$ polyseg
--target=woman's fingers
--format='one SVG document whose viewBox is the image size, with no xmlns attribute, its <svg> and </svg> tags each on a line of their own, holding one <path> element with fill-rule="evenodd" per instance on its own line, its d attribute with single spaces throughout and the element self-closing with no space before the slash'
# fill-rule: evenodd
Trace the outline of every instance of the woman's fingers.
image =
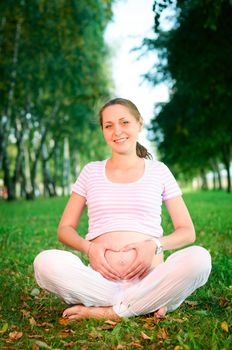
<svg viewBox="0 0 232 350">
<path fill-rule="evenodd" d="M 131 269 L 122 277 L 125 279 L 133 279 L 138 278 L 139 275 L 143 273 L 145 268 L 143 264 L 140 263 L 140 264 L 135 265 L 131 267 Z"/>
<path fill-rule="evenodd" d="M 134 243 L 130 244 L 129 244 L 123 247 L 124 248 L 119 251 L 125 252 L 133 249 L 137 249 L 136 248 Z"/>
</svg>

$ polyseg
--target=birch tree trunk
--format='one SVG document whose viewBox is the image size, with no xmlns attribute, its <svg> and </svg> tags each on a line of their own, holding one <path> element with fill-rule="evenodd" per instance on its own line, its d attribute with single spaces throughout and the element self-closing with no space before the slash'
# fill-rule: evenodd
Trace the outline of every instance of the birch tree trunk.
<svg viewBox="0 0 232 350">
<path fill-rule="evenodd" d="M 69 195 L 70 191 L 69 192 L 70 176 L 70 158 L 69 145 L 69 141 L 68 137 L 65 137 L 64 140 L 64 149 L 63 166 L 63 195 Z"/>
</svg>

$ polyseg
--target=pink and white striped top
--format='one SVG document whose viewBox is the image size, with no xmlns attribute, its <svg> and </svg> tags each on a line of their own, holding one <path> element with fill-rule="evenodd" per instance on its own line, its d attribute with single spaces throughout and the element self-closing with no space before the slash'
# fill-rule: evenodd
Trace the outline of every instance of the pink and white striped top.
<svg viewBox="0 0 232 350">
<path fill-rule="evenodd" d="M 88 163 L 83 169 L 72 187 L 72 191 L 86 197 L 86 204 L 88 208 L 89 226 L 89 230 L 85 238 L 91 240 L 107 232 L 120 231 L 133 231 L 156 237 L 162 236 L 163 232 L 161 225 L 161 211 L 162 201 L 181 195 L 182 193 L 174 177 L 168 168 L 164 163 L 154 160 L 150 160 L 144 159 L 145 163 L 145 170 L 143 175 L 139 180 L 129 183 L 115 183 L 110 181 L 106 176 L 105 171 L 105 167 L 107 160 Z"/>
</svg>

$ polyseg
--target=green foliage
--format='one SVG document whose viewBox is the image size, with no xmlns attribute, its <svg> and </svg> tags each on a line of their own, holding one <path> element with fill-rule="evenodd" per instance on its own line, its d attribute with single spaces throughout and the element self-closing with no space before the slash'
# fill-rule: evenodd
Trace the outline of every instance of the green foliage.
<svg viewBox="0 0 232 350">
<path fill-rule="evenodd" d="M 162 31 L 159 25 L 159 16 L 172 0 L 165 3 L 155 15 L 155 30 L 158 35 L 155 40 L 144 40 L 149 50 L 158 50 L 159 63 L 152 72 L 147 74 L 147 78 L 155 85 L 166 79 L 171 87 L 170 102 L 156 106 L 155 116 L 151 124 L 151 137 L 157 141 L 159 150 L 164 161 L 171 165 L 175 165 L 177 169 L 192 176 L 196 175 L 202 169 L 207 170 L 211 168 L 212 161 L 221 162 L 228 166 L 231 159 L 232 129 L 232 109 L 231 104 L 232 92 L 232 77 L 231 73 L 232 51 L 232 44 L 230 39 L 232 35 L 231 23 L 232 17 L 232 7 L 229 1 L 176 1 L 176 21 L 171 31 Z M 155 1 L 155 8 L 159 8 L 160 1 Z"/>
<path fill-rule="evenodd" d="M 1 273 L 0 282 L 1 286 L 0 295 L 1 304 L 0 309 L 0 348 L 31 349 L 46 348 L 46 345 L 53 349 L 62 349 L 66 348 L 77 349 L 152 349 L 201 350 L 222 349 L 229 350 L 232 340 L 228 329 L 231 316 L 231 289 L 230 272 L 232 267 L 231 254 L 232 225 L 231 216 L 231 199 L 228 194 L 221 192 L 196 192 L 184 194 L 184 198 L 188 206 L 195 225 L 197 236 L 196 244 L 206 247 L 212 255 L 213 267 L 208 283 L 199 289 L 175 311 L 168 314 L 162 321 L 157 321 L 150 315 L 125 319 L 118 323 L 111 323 L 103 320 L 99 321 L 92 319 L 66 323 L 60 321 L 61 314 L 66 305 L 54 296 L 38 288 L 34 278 L 32 265 L 34 258 L 41 250 L 54 248 L 63 249 L 62 244 L 57 241 L 56 232 L 59 219 L 66 204 L 67 198 L 40 199 L 33 202 L 24 201 L 8 203 L 0 202 L 1 223 L 0 230 L 0 257 Z M 170 220 L 165 209 L 163 215 L 163 226 L 166 233 L 171 232 L 172 228 Z M 78 230 L 84 237 L 87 229 L 87 218 L 85 214 Z M 18 340 L 13 338 L 19 336 Z"/>
<path fill-rule="evenodd" d="M 96 114 L 96 106 L 110 96 L 111 80 L 109 76 L 108 50 L 104 42 L 104 31 L 112 15 L 111 8 L 111 0 L 86 1 L 82 0 L 64 1 L 11 1 L 0 3 L 1 18 L 0 29 L 0 72 L 1 76 L 0 89 L 1 98 L 0 107 L 0 148 L 5 156 L 0 159 L 3 163 L 5 186 L 10 187 L 10 181 L 6 181 L 7 161 L 11 164 L 12 183 L 16 181 L 23 183 L 24 171 L 26 160 L 23 150 L 28 150 L 31 172 L 31 181 L 33 181 L 33 166 L 39 155 L 41 162 L 47 163 L 57 149 L 62 156 L 64 137 L 69 139 L 70 154 L 79 152 L 79 161 L 83 163 L 82 154 L 79 149 L 85 149 L 91 154 L 91 158 L 96 157 L 103 152 L 101 136 L 97 130 L 98 125 L 92 121 Z M 9 158 L 7 144 L 16 144 L 17 150 L 14 158 Z M 46 155 L 40 156 L 41 151 L 46 146 L 48 161 Z M 94 137 L 82 137 L 85 133 L 89 134 L 90 129 Z M 101 146 L 99 151 L 95 146 L 96 139 Z M 54 171 L 53 176 L 58 178 Z"/>
</svg>

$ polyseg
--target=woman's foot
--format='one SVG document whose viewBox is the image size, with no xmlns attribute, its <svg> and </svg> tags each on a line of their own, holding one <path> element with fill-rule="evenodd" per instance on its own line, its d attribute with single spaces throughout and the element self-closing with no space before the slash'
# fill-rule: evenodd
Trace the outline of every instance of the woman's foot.
<svg viewBox="0 0 232 350">
<path fill-rule="evenodd" d="M 74 306 L 69 308 L 65 310 L 64 311 L 62 316 L 67 319 L 70 320 L 80 319 L 89 318 L 94 318 L 99 319 L 104 318 L 118 321 L 121 319 L 114 311 L 112 307 L 86 307 L 83 305 L 76 305 Z"/>
<path fill-rule="evenodd" d="M 154 315 L 155 317 L 161 319 L 159 318 L 164 318 L 167 312 L 167 307 L 161 307 L 161 308 L 154 312 Z"/>
</svg>

